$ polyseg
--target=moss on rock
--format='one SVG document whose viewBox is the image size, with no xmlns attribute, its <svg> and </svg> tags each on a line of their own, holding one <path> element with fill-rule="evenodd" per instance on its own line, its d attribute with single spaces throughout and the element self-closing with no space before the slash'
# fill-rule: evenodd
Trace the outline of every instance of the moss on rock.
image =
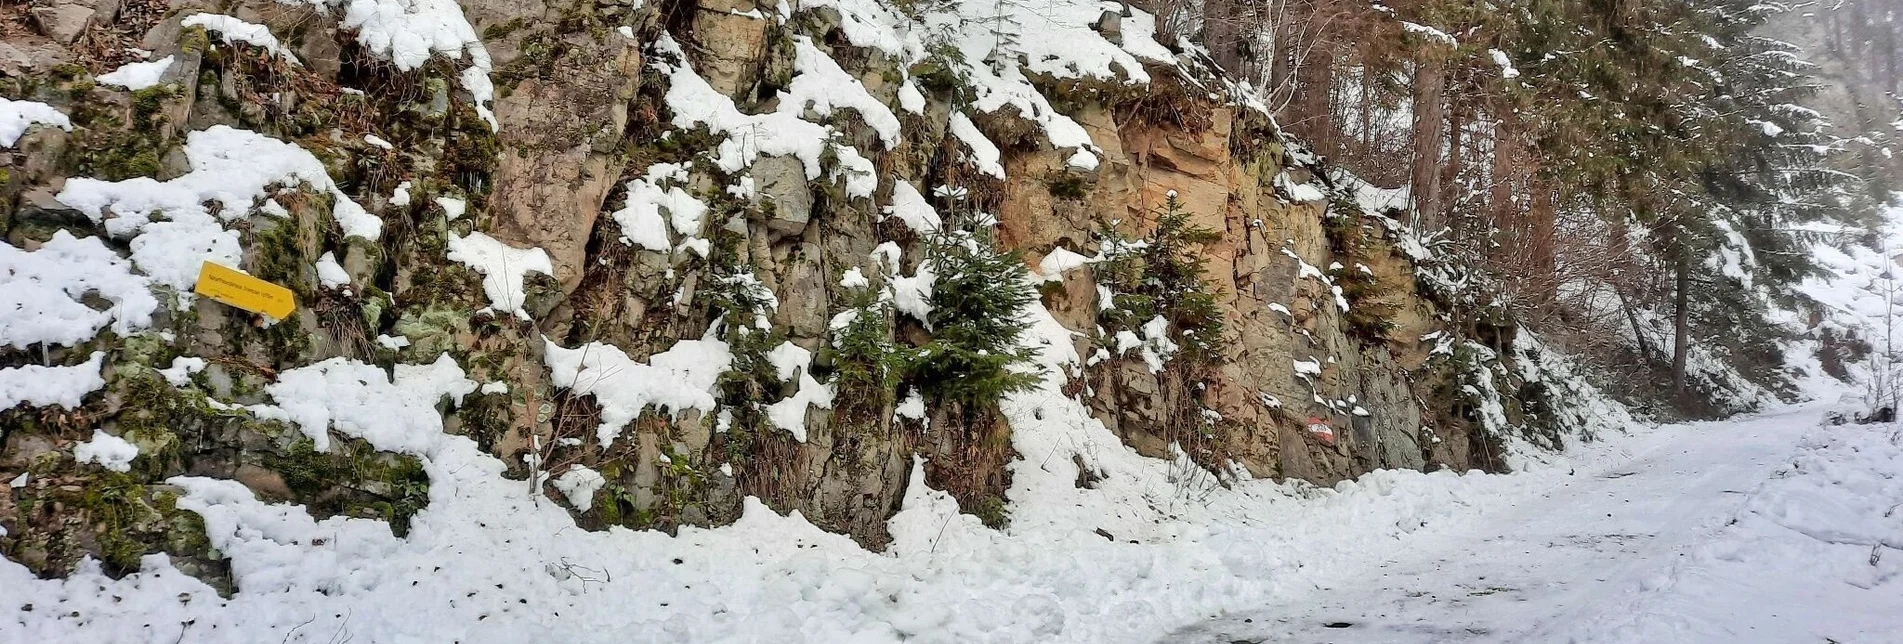
<svg viewBox="0 0 1903 644">
<path fill-rule="evenodd" d="M 354 439 L 332 441 L 329 451 L 319 452 L 309 437 L 297 436 L 282 450 L 261 454 L 260 465 L 282 477 L 294 500 L 303 504 L 315 517 L 344 516 L 385 520 L 390 523 L 392 532 L 399 537 L 407 535 L 411 517 L 427 505 L 429 478 L 417 457 L 377 451 L 366 442 Z"/>
</svg>

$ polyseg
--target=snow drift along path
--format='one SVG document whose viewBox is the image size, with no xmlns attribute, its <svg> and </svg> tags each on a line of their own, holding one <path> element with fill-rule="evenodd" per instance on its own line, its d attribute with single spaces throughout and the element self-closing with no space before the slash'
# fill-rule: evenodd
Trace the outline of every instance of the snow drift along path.
<svg viewBox="0 0 1903 644">
<path fill-rule="evenodd" d="M 1339 642 L 1408 644 L 1434 642 L 1590 643 L 1663 642 L 1892 642 L 1903 633 L 1903 584 L 1894 583 L 1903 567 L 1903 520 L 1894 509 L 1903 499 L 1903 451 L 1897 447 L 1897 429 L 1885 426 L 1819 427 L 1819 405 L 1738 420 L 1662 427 L 1635 446 L 1633 459 L 1580 470 L 1545 492 L 1473 514 L 1470 525 L 1417 540 L 1411 550 L 1395 551 L 1315 592 L 1180 630 L 1164 642 Z"/>
<path fill-rule="evenodd" d="M 400 539 L 381 520 L 312 516 L 305 507 L 261 501 L 236 481 L 176 476 L 180 507 L 203 515 L 211 544 L 229 560 L 238 591 L 228 598 L 174 568 L 165 554 L 147 555 L 139 572 L 111 580 L 90 560 L 65 579 L 37 579 L 21 565 L 0 557 L 0 643 L 24 642 L 509 644 L 850 642 L 856 644 L 1143 644 L 1164 641 L 1380 641 L 1822 642 L 1805 638 L 1722 637 L 1738 616 L 1711 609 L 1729 607 L 1780 633 L 1812 634 L 1812 623 L 1778 618 L 1784 589 L 1802 586 L 1799 617 L 1853 610 L 1859 621 L 1814 622 L 1850 633 L 1876 633 L 1903 620 L 1903 592 L 1888 581 L 1903 568 L 1903 554 L 1866 561 L 1903 543 L 1903 436 L 1882 427 L 1814 430 L 1816 411 L 1613 435 L 1506 475 L 1380 471 L 1328 488 L 1260 480 L 1185 490 L 1172 464 L 1136 455 L 1060 391 L 1058 377 L 1007 401 L 1019 453 L 1060 456 L 1015 462 L 1008 530 L 992 531 L 928 485 L 917 462 L 887 551 L 877 553 L 752 500 L 734 525 L 665 532 L 577 529 L 567 509 L 503 474 L 505 465 L 464 436 L 446 434 L 436 406 L 479 388 L 446 356 L 431 364 L 381 367 L 337 359 L 281 373 L 268 392 L 276 404 L 249 410 L 420 457 L 430 477 L 430 502 Z M 1095 462 L 1104 479 L 1079 487 L 1072 452 Z M 1203 620 L 1253 611 L 1264 616 L 1176 630 Z M 1726 537 L 1681 559 L 1676 555 L 1713 533 Z"/>
</svg>

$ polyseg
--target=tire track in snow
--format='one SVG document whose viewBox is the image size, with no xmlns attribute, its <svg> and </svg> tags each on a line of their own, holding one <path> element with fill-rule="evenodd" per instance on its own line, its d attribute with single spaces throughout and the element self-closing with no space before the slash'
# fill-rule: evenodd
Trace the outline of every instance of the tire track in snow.
<svg viewBox="0 0 1903 644">
<path fill-rule="evenodd" d="M 1820 407 L 1803 407 L 1742 419 L 1664 427 L 1626 460 L 1595 469 L 1575 471 L 1560 484 L 1521 500 L 1458 517 L 1465 523 L 1417 541 L 1409 551 L 1369 553 L 1369 567 L 1333 586 L 1243 615 L 1233 615 L 1185 628 L 1162 640 L 1174 644 L 1293 643 L 1422 644 L 1444 642 L 1573 642 L 1566 634 L 1579 621 L 1605 619 L 1611 609 L 1626 606 L 1634 594 L 1669 582 L 1669 573 L 1695 547 L 1719 531 L 1740 512 L 1749 496 L 1788 459 L 1802 436 L 1817 423 Z"/>
</svg>

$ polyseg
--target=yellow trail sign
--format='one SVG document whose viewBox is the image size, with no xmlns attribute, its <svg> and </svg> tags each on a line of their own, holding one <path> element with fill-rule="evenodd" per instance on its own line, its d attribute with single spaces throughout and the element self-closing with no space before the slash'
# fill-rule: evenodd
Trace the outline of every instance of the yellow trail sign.
<svg viewBox="0 0 1903 644">
<path fill-rule="evenodd" d="M 222 303 L 281 320 L 287 319 L 296 307 L 293 291 L 286 288 L 212 262 L 203 262 L 194 292 Z"/>
</svg>

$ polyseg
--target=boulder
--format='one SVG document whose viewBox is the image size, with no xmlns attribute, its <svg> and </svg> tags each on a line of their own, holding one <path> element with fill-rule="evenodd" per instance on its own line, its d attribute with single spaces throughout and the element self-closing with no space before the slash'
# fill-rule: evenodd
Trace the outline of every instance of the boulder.
<svg viewBox="0 0 1903 644">
<path fill-rule="evenodd" d="M 72 44 L 89 28 L 96 13 L 95 9 L 75 4 L 56 4 L 58 5 L 33 7 L 30 11 L 42 34 L 62 44 Z"/>
<path fill-rule="evenodd" d="M 807 181 L 803 163 L 799 159 L 789 156 L 770 156 L 760 158 L 751 168 L 758 197 L 772 204 L 771 218 L 767 222 L 770 230 L 781 235 L 796 235 L 803 231 L 810 221 L 814 204 L 813 194 Z"/>
<path fill-rule="evenodd" d="M 731 97 L 737 97 L 757 80 L 757 69 L 765 54 L 767 21 L 751 0 L 700 0 L 694 20 L 694 32 L 699 55 L 694 61 L 697 72 L 717 91 Z"/>
</svg>

